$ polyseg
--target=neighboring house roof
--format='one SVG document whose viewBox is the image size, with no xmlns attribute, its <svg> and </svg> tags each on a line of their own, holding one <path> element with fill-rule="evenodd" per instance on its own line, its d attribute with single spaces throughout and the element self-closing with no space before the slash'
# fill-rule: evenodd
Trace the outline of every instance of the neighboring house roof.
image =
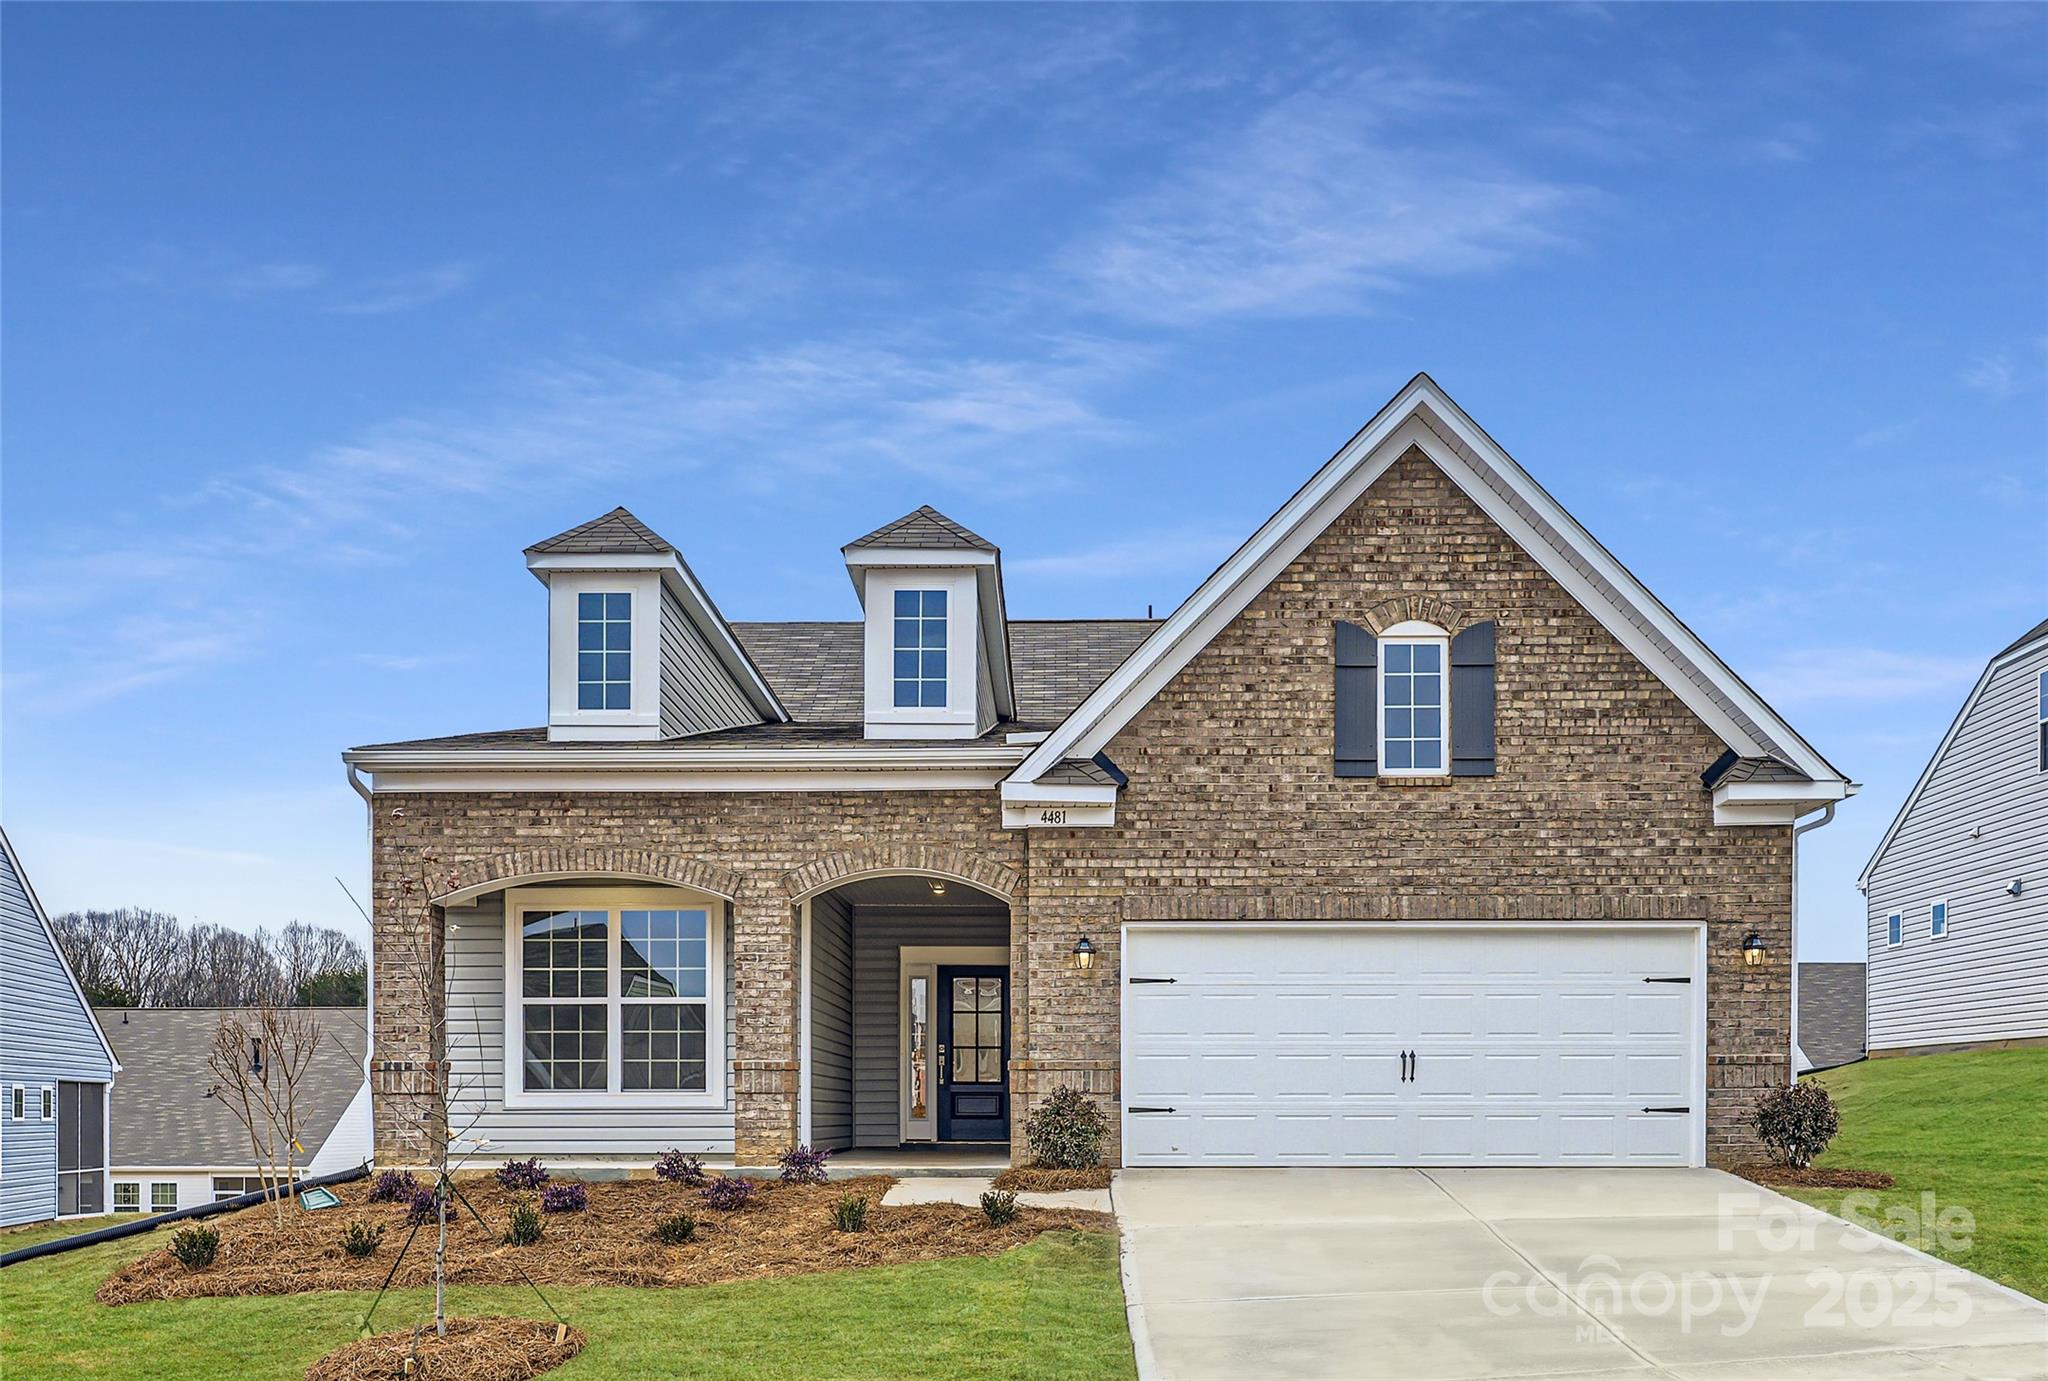
<svg viewBox="0 0 2048 1381">
<path fill-rule="evenodd" d="M 1418 448 L 1741 757 L 1771 758 L 1790 764 L 1837 799 L 1854 787 L 1514 461 L 1427 374 L 1418 374 L 1191 595 L 1117 672 L 1097 687 L 1012 775 L 1012 784 L 1026 785 L 1063 759 L 1099 752 L 1187 664 L 1378 478 L 1412 448 Z"/>
<path fill-rule="evenodd" d="M 995 545 L 930 507 L 925 505 L 846 545 L 845 550 L 862 547 L 957 549 L 996 552 Z"/>
<path fill-rule="evenodd" d="M 627 509 L 621 505 L 601 516 L 526 548 L 527 554 L 657 555 L 676 552 L 674 546 L 650 530 Z"/>
<path fill-rule="evenodd" d="M 95 1020 L 89 1002 L 56 937 L 53 926 L 4 828 L 0 828 L 0 909 L 9 915 L 8 943 L 0 948 L 0 1018 L 11 1026 L 0 1046 L 13 1047 L 26 1036 L 46 1052 L 64 1045 L 50 1031 L 25 1031 L 17 1024 L 33 1016 L 36 1007 L 14 986 L 34 979 L 38 974 L 50 974 L 48 981 L 54 988 L 56 973 L 61 973 L 63 989 L 67 989 L 81 1023 L 76 1035 L 70 1037 L 73 1056 L 95 1046 L 106 1061 L 105 1071 L 78 1070 L 74 1075 L 90 1082 L 120 1071 L 122 1067 L 114 1049 Z M 26 922 L 27 934 L 15 932 L 15 921 Z M 15 948 L 25 942 L 33 952 Z"/>
<path fill-rule="evenodd" d="M 213 1008 L 100 1008 L 95 1011 L 123 1063 L 109 1103 L 111 1163 L 116 1168 L 164 1167 L 248 1167 L 254 1163 L 248 1132 L 221 1100 L 207 1095 L 217 1081 L 207 1063 L 222 1012 Z M 306 1151 L 296 1159 L 302 1167 L 316 1156 L 363 1086 L 368 1014 L 361 1008 L 307 1008 L 322 1034 L 300 1088 L 299 1137 Z"/>
<path fill-rule="evenodd" d="M 1826 1069 L 1860 1060 L 1865 1057 L 1865 965 L 1860 962 L 1811 962 L 1798 965 L 1798 1008 L 1799 1046 L 1813 1069 Z"/>
<path fill-rule="evenodd" d="M 734 623 L 732 629 L 792 717 L 791 723 L 753 725 L 669 741 L 690 748 L 751 744 L 784 747 L 873 747 L 863 734 L 863 624 L 851 622 Z M 999 723 L 987 738 L 999 743 L 1011 732 L 1050 730 L 1159 626 L 1155 619 L 1013 621 L 1009 626 L 1017 701 L 1017 720 Z M 646 751 L 647 743 L 549 743 L 546 728 L 538 727 L 368 745 L 354 751 L 555 747 L 563 751 Z"/>
<path fill-rule="evenodd" d="M 1866 890 L 1871 877 L 1887 849 L 1933 777 L 1936 767 L 1942 760 L 1996 671 L 2009 660 L 2021 655 L 2048 638 L 2048 620 L 2043 620 L 1990 658 L 1937 747 L 1924 766 L 1912 789 L 1858 876 L 1857 887 Z"/>
</svg>

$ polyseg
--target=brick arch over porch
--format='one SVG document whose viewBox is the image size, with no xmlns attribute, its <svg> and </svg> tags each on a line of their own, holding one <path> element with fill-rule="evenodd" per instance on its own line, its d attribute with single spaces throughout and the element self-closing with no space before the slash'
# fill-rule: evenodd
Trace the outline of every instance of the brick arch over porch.
<svg viewBox="0 0 2048 1381">
<path fill-rule="evenodd" d="M 792 870 L 782 877 L 783 890 L 793 902 L 838 885 L 870 876 L 907 873 L 945 877 L 974 886 L 1007 902 L 1016 899 L 1022 882 L 1014 869 L 965 850 L 941 845 L 896 845 L 835 853 Z"/>
<path fill-rule="evenodd" d="M 489 892 L 516 885 L 585 877 L 604 877 L 686 887 L 728 899 L 738 896 L 741 874 L 720 865 L 643 848 L 574 846 L 511 852 L 463 862 L 451 869 L 451 888 L 433 899 L 438 906 L 458 906 Z"/>
</svg>

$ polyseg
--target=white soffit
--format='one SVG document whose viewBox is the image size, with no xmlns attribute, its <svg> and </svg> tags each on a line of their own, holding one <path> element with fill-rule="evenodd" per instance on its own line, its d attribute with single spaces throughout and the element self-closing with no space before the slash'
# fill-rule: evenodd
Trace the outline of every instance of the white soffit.
<svg viewBox="0 0 2048 1381">
<path fill-rule="evenodd" d="M 1743 755 L 1781 757 L 1818 783 L 1847 781 L 1591 536 L 1425 374 L 1419 374 L 1266 522 L 1026 759 L 1011 780 L 1027 783 L 1065 758 L 1099 753 L 1175 675 L 1412 446 L 1421 449 L 1496 523 L 1595 617 L 1731 748 Z"/>
</svg>

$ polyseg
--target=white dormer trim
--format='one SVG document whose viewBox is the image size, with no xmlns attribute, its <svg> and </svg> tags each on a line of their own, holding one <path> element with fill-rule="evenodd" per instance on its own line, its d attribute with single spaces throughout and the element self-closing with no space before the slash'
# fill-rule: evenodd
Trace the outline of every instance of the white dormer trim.
<svg viewBox="0 0 2048 1381">
<path fill-rule="evenodd" d="M 978 680 L 986 661 L 981 652 L 981 621 L 975 572 L 956 561 L 945 567 L 913 565 L 902 568 L 868 569 L 863 572 L 862 597 L 867 613 L 864 628 L 864 734 L 869 739 L 965 739 L 978 737 L 988 727 L 979 722 Z M 894 602 L 897 591 L 944 591 L 947 605 L 946 705 L 899 707 L 894 704 Z"/>
<path fill-rule="evenodd" d="M 973 574 L 971 597 L 977 611 L 976 632 L 981 649 L 980 658 L 988 674 L 988 702 L 995 720 L 1015 719 L 1015 697 L 1009 648 L 1006 603 L 999 556 L 995 551 L 952 548 L 919 548 L 852 545 L 842 549 L 849 577 L 866 610 L 874 609 L 867 596 L 869 572 L 886 570 L 965 571 Z M 982 724 L 980 733 L 993 726 L 993 720 Z"/>
<path fill-rule="evenodd" d="M 1045 740 L 1012 776 L 1017 784 L 1032 782 L 1063 759 L 1099 752 L 1236 616 L 1412 446 L 1420 449 L 1731 748 L 1745 756 L 1777 756 L 1793 764 L 1821 789 L 1809 797 L 1838 799 L 1856 789 L 1711 651 L 1425 375 L 1418 375 L 1306 483 Z"/>
</svg>

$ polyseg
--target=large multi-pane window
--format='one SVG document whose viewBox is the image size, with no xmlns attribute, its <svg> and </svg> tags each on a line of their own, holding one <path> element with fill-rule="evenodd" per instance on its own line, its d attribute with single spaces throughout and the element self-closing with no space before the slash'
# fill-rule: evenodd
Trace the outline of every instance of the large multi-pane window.
<svg viewBox="0 0 2048 1381">
<path fill-rule="evenodd" d="M 896 590 L 894 597 L 893 670 L 895 708 L 944 708 L 947 703 L 947 592 L 943 590 Z"/>
<path fill-rule="evenodd" d="M 1447 772 L 1447 640 L 1434 637 L 1389 637 L 1380 640 L 1381 773 L 1393 775 L 1429 775 Z"/>
<path fill-rule="evenodd" d="M 603 904 L 593 900 L 554 906 L 515 903 L 520 1089 L 532 1093 L 704 1094 L 715 1088 L 711 1063 L 716 935 L 708 908 L 654 904 L 636 899 Z"/>
<path fill-rule="evenodd" d="M 578 594 L 577 619 L 577 666 L 578 708 L 582 710 L 626 710 L 631 708 L 631 593 L 602 593 L 586 592 Z"/>
</svg>

